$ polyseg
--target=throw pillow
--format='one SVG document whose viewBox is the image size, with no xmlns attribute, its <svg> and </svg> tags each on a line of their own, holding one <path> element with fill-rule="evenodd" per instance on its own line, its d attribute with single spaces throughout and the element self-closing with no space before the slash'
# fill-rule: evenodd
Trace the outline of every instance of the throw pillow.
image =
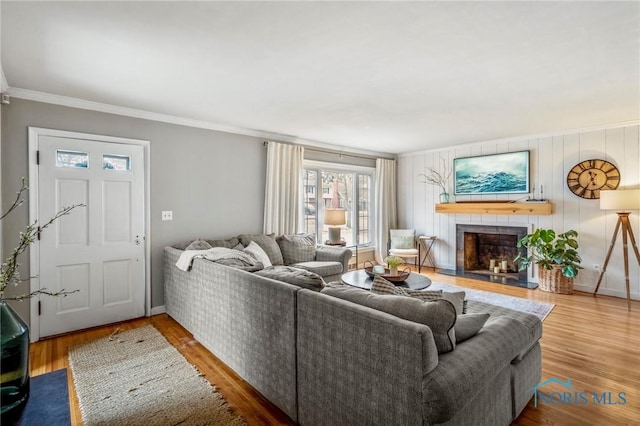
<svg viewBox="0 0 640 426">
<path fill-rule="evenodd" d="M 400 287 L 398 287 L 389 281 L 378 275 L 375 275 L 371 291 L 376 294 L 400 295 L 405 296 L 412 297 L 411 292 L 416 291 Z M 424 291 L 417 291 L 420 295 L 420 297 L 416 296 L 416 298 L 423 300 L 428 300 L 443 299 L 443 290 L 438 290 L 432 291 L 426 290 Z"/>
<path fill-rule="evenodd" d="M 415 230 L 390 230 L 390 249 L 415 249 Z"/>
<path fill-rule="evenodd" d="M 455 325 L 455 329 L 456 343 L 459 343 L 472 337 L 475 336 L 484 325 L 490 316 L 488 313 L 480 313 L 476 314 L 472 314 L 458 315 Z"/>
<path fill-rule="evenodd" d="M 273 266 L 270 259 L 266 252 L 262 248 L 262 247 L 255 242 L 251 241 L 248 246 L 243 251 L 254 257 L 258 262 L 262 263 L 265 268 Z"/>
<path fill-rule="evenodd" d="M 313 272 L 288 266 L 275 266 L 256 272 L 256 275 L 262 276 L 285 282 L 300 287 L 315 291 L 321 291 L 325 284 L 323 278 L 319 275 Z"/>
<path fill-rule="evenodd" d="M 323 289 L 322 293 L 385 312 L 400 318 L 426 325 L 431 329 L 438 352 L 443 353 L 452 351 L 455 347 L 455 336 L 454 325 L 456 321 L 456 313 L 452 304 L 446 300 L 440 299 L 425 301 L 407 297 L 391 297 L 387 295 L 378 295 L 362 289 L 344 285 L 345 286 L 327 286 Z"/>
<path fill-rule="evenodd" d="M 243 246 L 247 247 L 252 240 L 259 245 L 265 252 L 268 256 L 272 265 L 283 265 L 283 260 L 281 251 L 275 239 L 275 234 L 240 234 L 238 237 Z"/>
<path fill-rule="evenodd" d="M 190 243 L 185 249 L 185 251 L 188 250 L 207 250 L 212 248 L 212 246 L 206 241 L 202 239 L 197 239 Z"/>
<path fill-rule="evenodd" d="M 209 240 L 205 240 L 213 247 L 216 247 L 233 248 L 239 244 L 240 243 L 237 237 L 232 237 L 228 239 Z"/>
<path fill-rule="evenodd" d="M 285 265 L 314 261 L 316 257 L 316 243 L 314 234 L 298 234 L 294 235 L 282 235 L 276 239 L 282 253 L 283 259 Z"/>
<path fill-rule="evenodd" d="M 414 290 L 396 286 L 392 283 L 379 276 L 376 276 L 371 291 L 378 294 L 390 294 L 407 296 L 417 298 L 421 300 L 432 300 L 441 298 L 447 300 L 453 304 L 456 310 L 457 316 L 466 313 L 465 305 L 466 307 L 465 295 L 465 291 L 457 292 L 444 292 L 441 290 Z"/>
</svg>

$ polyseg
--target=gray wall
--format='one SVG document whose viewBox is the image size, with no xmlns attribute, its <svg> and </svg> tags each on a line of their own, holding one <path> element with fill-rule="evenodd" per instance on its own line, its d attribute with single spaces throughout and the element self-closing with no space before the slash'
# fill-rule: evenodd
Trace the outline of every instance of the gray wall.
<svg viewBox="0 0 640 426">
<path fill-rule="evenodd" d="M 151 194 L 151 285 L 152 307 L 162 306 L 164 302 L 162 268 L 162 252 L 164 246 L 199 237 L 226 237 L 245 232 L 262 232 L 266 152 L 261 139 L 140 119 L 12 98 L 10 105 L 2 105 L 1 179 L 3 211 L 11 203 L 22 177 L 28 177 L 28 126 L 147 140 L 150 140 L 151 174 L 150 190 Z M 16 245 L 18 232 L 26 227 L 28 222 L 28 202 L 4 221 L 2 247 L 6 255 Z M 12 303 L 14 307 L 28 323 L 29 317 L 29 303 Z M 161 210 L 173 210 L 173 221 L 161 221 Z M 23 256 L 21 276 L 29 276 L 28 256 Z M 11 289 L 8 295 L 28 291 L 28 282 L 15 289 Z"/>
</svg>

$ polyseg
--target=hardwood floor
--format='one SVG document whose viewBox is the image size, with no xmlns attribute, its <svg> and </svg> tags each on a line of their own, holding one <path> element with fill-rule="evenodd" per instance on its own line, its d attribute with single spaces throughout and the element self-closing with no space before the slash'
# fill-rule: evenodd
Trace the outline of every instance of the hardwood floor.
<svg viewBox="0 0 640 426">
<path fill-rule="evenodd" d="M 513 424 L 519 426 L 546 425 L 640 425 L 640 302 L 632 300 L 632 311 L 627 311 L 626 299 L 581 293 L 561 295 L 436 274 L 430 268 L 422 271 L 434 281 L 557 304 L 545 321 L 542 341 L 543 381 L 553 377 L 565 381 L 570 378 L 572 387 L 568 396 L 572 404 L 556 404 L 541 402 L 534 408 L 533 400 Z M 118 328 L 125 330 L 151 323 L 219 390 L 231 407 L 252 425 L 294 424 L 284 414 L 194 340 L 191 334 L 169 317 L 164 314 L 43 340 L 31 345 L 31 375 L 36 375 L 68 367 L 67 347 L 74 343 L 91 340 L 111 334 Z M 71 416 L 73 425 L 82 425 L 81 417 L 71 375 L 69 374 Z M 592 398 L 594 391 L 599 395 L 611 391 L 610 404 L 595 404 Z M 566 392 L 566 388 L 556 385 L 543 388 L 547 392 Z M 612 404 L 623 400 L 618 395 L 622 391 L 626 404 Z M 588 395 L 587 403 L 582 399 L 582 395 Z"/>
</svg>

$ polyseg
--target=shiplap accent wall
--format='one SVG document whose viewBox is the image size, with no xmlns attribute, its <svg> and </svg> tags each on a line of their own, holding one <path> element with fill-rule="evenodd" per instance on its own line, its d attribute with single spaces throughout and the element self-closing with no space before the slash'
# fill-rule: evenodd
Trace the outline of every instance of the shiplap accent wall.
<svg viewBox="0 0 640 426">
<path fill-rule="evenodd" d="M 640 188 L 640 126 L 634 125 L 554 136 L 510 141 L 482 142 L 444 150 L 402 155 L 398 157 L 398 204 L 399 226 L 405 228 L 415 228 L 418 234 L 435 235 L 439 238 L 433 248 L 436 267 L 455 270 L 455 235 L 457 223 L 528 226 L 530 231 L 538 228 L 552 228 L 558 232 L 574 229 L 579 232 L 580 253 L 583 259 L 582 265 L 585 269 L 581 270 L 574 284 L 577 290 L 592 292 L 597 282 L 599 272 L 592 267 L 596 264 L 602 267 L 618 217 L 615 212 L 599 210 L 599 200 L 585 200 L 571 193 L 566 184 L 566 177 L 570 168 L 581 161 L 593 158 L 601 158 L 613 163 L 619 168 L 621 175 L 621 188 Z M 531 150 L 531 182 L 535 185 L 537 198 L 541 184 L 544 189 L 543 197 L 553 202 L 553 214 L 546 216 L 524 216 L 457 214 L 435 214 L 434 207 L 439 200 L 439 189 L 423 181 L 418 175 L 425 172 L 428 167 L 442 169 L 442 158 L 450 168 L 454 158 L 516 151 Z M 624 279 L 622 239 L 620 234 L 598 294 L 626 297 Z M 632 298 L 640 300 L 640 270 L 631 246 L 629 246 L 630 281 Z M 458 200 L 483 200 L 508 199 L 512 200 L 522 198 L 522 194 L 498 196 L 494 195 L 457 197 Z M 640 241 L 640 212 L 636 209 L 630 216 L 635 238 Z M 537 271 L 533 267 L 529 273 L 531 281 L 537 282 Z"/>
</svg>

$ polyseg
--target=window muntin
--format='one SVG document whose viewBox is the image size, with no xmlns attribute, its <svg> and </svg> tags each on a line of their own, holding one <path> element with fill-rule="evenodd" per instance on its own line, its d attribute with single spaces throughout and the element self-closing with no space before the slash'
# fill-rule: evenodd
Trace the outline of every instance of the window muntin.
<svg viewBox="0 0 640 426">
<path fill-rule="evenodd" d="M 56 167 L 81 168 L 89 168 L 89 156 L 87 152 L 64 150 L 56 150 Z"/>
</svg>

